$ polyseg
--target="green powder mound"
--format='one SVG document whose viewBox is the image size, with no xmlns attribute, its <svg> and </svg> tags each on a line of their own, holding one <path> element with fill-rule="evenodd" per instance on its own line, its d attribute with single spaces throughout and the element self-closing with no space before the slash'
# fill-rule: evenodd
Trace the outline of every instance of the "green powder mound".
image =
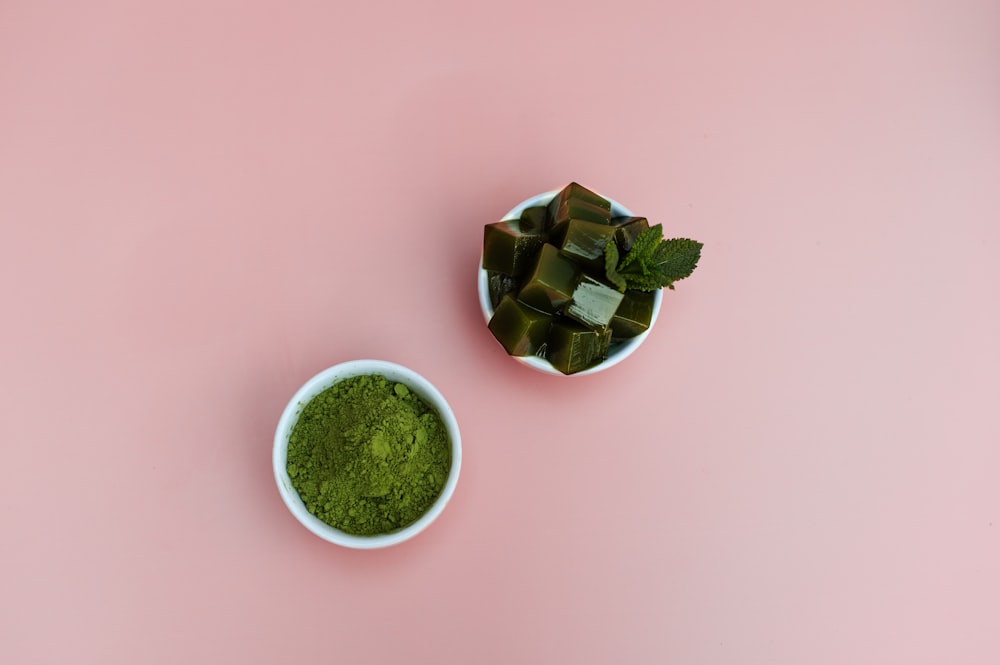
<svg viewBox="0 0 1000 665">
<path fill-rule="evenodd" d="M 440 495 L 451 468 L 451 448 L 448 434 L 438 414 L 405 386 L 377 375 L 347 378 L 319 394 L 304 406 L 289 438 L 287 468 L 291 481 L 310 513 L 332 526 L 351 534 L 367 536 L 388 533 L 407 526 L 421 517 Z"/>
</svg>

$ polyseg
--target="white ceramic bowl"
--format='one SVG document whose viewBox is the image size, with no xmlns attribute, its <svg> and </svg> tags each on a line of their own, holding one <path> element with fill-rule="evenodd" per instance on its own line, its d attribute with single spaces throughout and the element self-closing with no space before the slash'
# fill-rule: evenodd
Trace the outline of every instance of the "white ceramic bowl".
<svg viewBox="0 0 1000 665">
<path fill-rule="evenodd" d="M 297 391 L 283 411 L 276 430 L 273 449 L 273 464 L 276 481 L 282 498 L 290 511 L 307 529 L 324 540 L 346 547 L 361 549 L 374 549 L 394 545 L 410 539 L 428 527 L 441 513 L 451 498 L 459 477 L 462 454 L 459 428 L 452 409 L 437 389 L 419 374 L 401 365 L 379 360 L 355 360 L 336 365 L 320 372 L 309 380 Z M 450 472 L 440 495 L 428 511 L 414 523 L 397 531 L 377 536 L 359 536 L 346 533 L 327 524 L 309 512 L 295 489 L 287 472 L 287 451 L 290 434 L 303 407 L 318 394 L 344 379 L 364 375 L 381 375 L 394 382 L 403 383 L 426 403 L 437 411 L 447 431 L 452 446 L 452 460 Z"/>
<path fill-rule="evenodd" d="M 531 368 L 544 373 L 560 376 L 579 376 L 597 373 L 618 364 L 634 352 L 647 337 L 656 321 L 661 308 L 663 294 L 661 289 L 655 292 L 653 309 L 650 324 L 646 331 L 637 336 L 613 345 L 609 350 L 608 357 L 602 362 L 592 367 L 570 375 L 564 374 L 554 367 L 544 358 L 537 356 L 511 356 L 517 361 Z M 489 296 L 488 272 L 483 269 L 481 260 L 478 281 L 478 289 L 481 309 L 487 325 L 495 312 Z M 547 205 L 561 190 L 554 190 L 527 199 L 516 206 L 505 215 L 501 220 L 518 219 L 523 211 L 530 207 Z M 611 217 L 636 216 L 630 210 L 613 199 L 602 194 L 611 203 Z"/>
</svg>

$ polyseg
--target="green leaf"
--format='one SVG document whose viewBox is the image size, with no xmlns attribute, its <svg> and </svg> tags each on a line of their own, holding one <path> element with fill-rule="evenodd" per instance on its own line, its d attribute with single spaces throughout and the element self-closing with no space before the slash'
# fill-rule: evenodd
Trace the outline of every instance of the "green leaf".
<svg viewBox="0 0 1000 665">
<path fill-rule="evenodd" d="M 619 272 L 635 263 L 646 263 L 652 256 L 662 239 L 662 225 L 658 224 L 644 230 L 637 236 L 633 246 L 618 266 Z"/>
<path fill-rule="evenodd" d="M 605 272 L 608 280 L 617 287 L 619 291 L 624 292 L 627 287 L 627 282 L 624 276 L 620 275 L 617 270 L 617 266 L 619 261 L 619 253 L 617 245 L 614 241 L 610 241 L 604 246 L 605 266 Z"/>
<path fill-rule="evenodd" d="M 650 275 L 650 270 L 646 262 L 642 260 L 635 262 L 625 268 L 619 268 L 620 273 L 627 278 L 632 277 Z"/>
<path fill-rule="evenodd" d="M 629 289 L 652 292 L 659 289 L 662 285 L 660 279 L 655 275 L 638 275 L 627 275 Z"/>
<path fill-rule="evenodd" d="M 664 287 L 673 289 L 673 283 L 689 276 L 697 266 L 703 245 L 699 242 L 683 238 L 662 239 L 662 225 L 658 224 L 645 230 L 638 235 L 630 251 L 622 258 L 613 242 L 605 246 L 605 272 L 609 280 L 621 291 L 632 289 L 644 291 L 653 291 Z"/>
<path fill-rule="evenodd" d="M 662 286 L 670 286 L 673 282 L 689 277 L 697 266 L 703 244 L 694 240 L 683 238 L 674 238 L 660 242 L 654 252 L 649 265 L 659 276 Z"/>
</svg>

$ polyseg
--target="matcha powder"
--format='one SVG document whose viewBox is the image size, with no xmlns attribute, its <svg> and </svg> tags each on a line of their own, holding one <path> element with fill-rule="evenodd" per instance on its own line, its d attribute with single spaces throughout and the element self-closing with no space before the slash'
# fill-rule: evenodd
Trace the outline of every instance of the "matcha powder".
<svg viewBox="0 0 1000 665">
<path fill-rule="evenodd" d="M 306 404 L 290 434 L 287 458 L 287 469 L 293 485 L 311 513 L 328 524 L 351 534 L 368 536 L 388 533 L 412 524 L 429 509 L 442 491 L 451 467 L 451 446 L 447 432 L 438 414 L 405 386 L 376 374 L 345 379 L 319 394 Z"/>
</svg>

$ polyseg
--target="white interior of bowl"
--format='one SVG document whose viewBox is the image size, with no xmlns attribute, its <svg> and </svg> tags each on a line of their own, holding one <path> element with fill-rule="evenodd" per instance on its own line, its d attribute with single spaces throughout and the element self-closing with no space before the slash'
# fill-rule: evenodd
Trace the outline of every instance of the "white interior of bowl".
<svg viewBox="0 0 1000 665">
<path fill-rule="evenodd" d="M 342 546 L 360 549 L 373 549 L 395 545 L 413 537 L 422 531 L 438 517 L 452 496 L 460 473 L 462 453 L 459 429 L 453 411 L 439 391 L 423 377 L 412 370 L 391 362 L 376 360 L 355 360 L 331 367 L 315 375 L 298 390 L 283 411 L 276 430 L 273 451 L 273 462 L 275 477 L 281 497 L 296 519 L 314 534 L 325 540 Z M 437 411 L 448 433 L 452 448 L 452 462 L 449 474 L 441 494 L 429 510 L 414 523 L 396 532 L 374 536 L 356 536 L 332 527 L 310 513 L 297 493 L 287 472 L 287 451 L 289 436 L 303 407 L 318 394 L 342 380 L 362 375 L 381 375 L 394 382 L 402 383 Z"/>
<path fill-rule="evenodd" d="M 543 373 L 561 376 L 582 376 L 602 371 L 616 365 L 632 354 L 647 337 L 656 321 L 661 307 L 662 289 L 655 292 L 653 310 L 649 327 L 643 333 L 621 343 L 611 350 L 606 360 L 592 367 L 570 375 L 563 374 L 544 358 L 537 356 L 511 356 L 517 361 Z M 478 280 L 478 290 L 481 309 L 487 325 L 495 312 L 489 295 L 488 274 L 483 268 L 481 259 Z M 503 216 L 502 220 L 518 219 L 523 211 L 530 207 L 547 205 L 560 191 L 554 190 L 526 199 Z M 613 199 L 602 194 L 611 203 L 611 217 L 636 216 L 630 210 Z"/>
</svg>

